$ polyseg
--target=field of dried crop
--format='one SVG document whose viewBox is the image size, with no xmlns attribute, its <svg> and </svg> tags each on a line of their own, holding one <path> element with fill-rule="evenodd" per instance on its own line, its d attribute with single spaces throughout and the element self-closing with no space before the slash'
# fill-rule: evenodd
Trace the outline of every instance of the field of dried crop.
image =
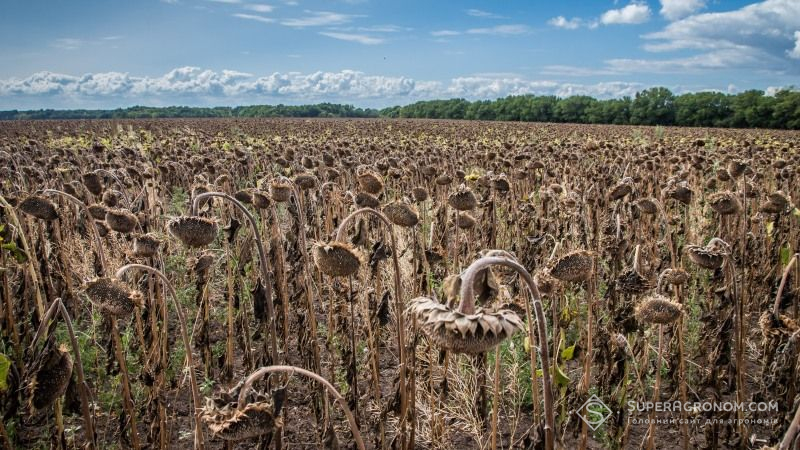
<svg viewBox="0 0 800 450">
<path fill-rule="evenodd" d="M 181 120 L 0 122 L 0 448 L 166 448 L 584 449 L 795 448 L 800 422 L 800 208 L 800 132 L 782 131 L 402 120 L 230 120 Z"/>
</svg>

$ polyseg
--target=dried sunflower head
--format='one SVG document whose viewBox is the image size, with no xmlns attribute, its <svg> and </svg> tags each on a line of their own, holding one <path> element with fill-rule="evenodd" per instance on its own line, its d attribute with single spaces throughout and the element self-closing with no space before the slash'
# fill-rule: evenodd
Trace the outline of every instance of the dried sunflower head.
<svg viewBox="0 0 800 450">
<path fill-rule="evenodd" d="M 280 203 L 284 203 L 289 201 L 291 197 L 292 193 L 292 188 L 290 184 L 277 180 L 273 180 L 270 184 L 269 190 L 271 198 L 275 201 Z"/>
<path fill-rule="evenodd" d="M 396 225 L 403 227 L 414 227 L 419 221 L 419 217 L 416 208 L 407 202 L 399 200 L 387 204 L 382 208 L 383 212 L 390 221 Z"/>
<path fill-rule="evenodd" d="M 29 408 L 33 412 L 43 409 L 49 406 L 65 393 L 71 379 L 73 367 L 73 361 L 65 346 L 58 346 L 48 343 L 43 350 L 36 358 L 31 365 L 29 378 L 26 387 Z"/>
<path fill-rule="evenodd" d="M 271 200 L 268 193 L 264 191 L 253 189 L 251 193 L 253 206 L 259 209 L 265 209 L 269 208 L 271 204 Z"/>
<path fill-rule="evenodd" d="M 47 221 L 53 221 L 59 217 L 57 210 L 53 202 L 44 197 L 36 195 L 31 195 L 18 204 L 19 209 L 26 214 L 39 219 Z"/>
<path fill-rule="evenodd" d="M 109 228 L 114 231 L 121 233 L 129 233 L 133 231 L 138 224 L 138 221 L 135 215 L 126 209 L 112 209 L 110 208 L 106 210 L 105 220 Z"/>
<path fill-rule="evenodd" d="M 216 237 L 218 230 L 218 225 L 216 221 L 198 216 L 181 216 L 171 220 L 167 225 L 167 229 L 169 233 L 177 238 L 185 245 L 189 247 L 202 247 L 210 244 Z"/>
<path fill-rule="evenodd" d="M 102 178 L 98 174 L 94 172 L 83 174 L 82 178 L 82 182 L 89 192 L 96 196 L 102 194 L 104 187 Z"/>
<path fill-rule="evenodd" d="M 316 177 L 308 173 L 299 173 L 294 178 L 294 183 L 302 190 L 307 190 L 315 188 L 317 184 L 317 180 Z"/>
<path fill-rule="evenodd" d="M 463 211 L 458 213 L 457 217 L 457 221 L 456 225 L 461 229 L 470 229 L 474 227 L 476 223 L 475 218 L 468 212 Z"/>
<path fill-rule="evenodd" d="M 677 303 L 660 294 L 654 294 L 643 300 L 635 309 L 635 314 L 638 320 L 650 324 L 668 324 L 677 320 L 683 313 L 683 307 Z"/>
<path fill-rule="evenodd" d="M 106 205 L 94 203 L 88 206 L 88 210 L 90 215 L 95 219 L 100 221 L 105 220 L 107 209 Z"/>
<path fill-rule="evenodd" d="M 364 208 L 377 208 L 380 204 L 379 200 L 374 196 L 366 192 L 358 192 L 355 197 L 355 202 L 357 206 Z"/>
<path fill-rule="evenodd" d="M 313 245 L 312 252 L 314 261 L 319 270 L 329 276 L 340 277 L 350 276 L 358 271 L 362 263 L 363 259 L 362 255 L 353 247 L 349 243 L 336 241 L 331 241 L 327 243 L 320 242 Z"/>
<path fill-rule="evenodd" d="M 634 182 L 632 178 L 628 177 L 624 177 L 618 184 L 613 187 L 609 193 L 609 198 L 612 202 L 623 198 L 629 194 L 633 191 Z"/>
<path fill-rule="evenodd" d="M 143 294 L 136 290 L 129 289 L 127 285 L 118 279 L 109 277 L 100 277 L 86 283 L 84 290 L 86 294 L 92 302 L 96 304 L 104 311 L 116 318 L 121 319 L 127 318 L 133 312 L 135 308 L 143 306 Z"/>
<path fill-rule="evenodd" d="M 655 288 L 655 280 L 645 276 L 632 268 L 628 268 L 622 272 L 616 281 L 618 290 L 623 294 L 634 295 L 641 295 Z"/>
<path fill-rule="evenodd" d="M 642 213 L 650 215 L 654 215 L 658 213 L 659 207 L 657 200 L 654 198 L 650 197 L 648 198 L 643 198 L 637 201 L 636 205 Z"/>
<path fill-rule="evenodd" d="M 534 280 L 541 294 L 547 295 L 552 293 L 558 288 L 559 284 L 559 280 L 551 275 L 549 269 L 544 268 L 537 271 L 534 275 Z"/>
<path fill-rule="evenodd" d="M 729 191 L 721 191 L 713 194 L 709 196 L 708 200 L 711 207 L 713 209 L 719 214 L 724 215 L 729 215 L 738 214 L 742 209 L 741 204 L 735 194 Z"/>
<path fill-rule="evenodd" d="M 139 257 L 152 257 L 157 253 L 161 243 L 161 241 L 151 234 L 144 234 L 144 235 L 135 236 L 133 244 L 133 255 Z"/>
<path fill-rule="evenodd" d="M 459 189 L 448 196 L 448 204 L 453 208 L 460 211 L 468 211 L 474 209 L 477 205 L 477 199 L 472 191 L 464 185 L 461 185 Z"/>
<path fill-rule="evenodd" d="M 673 285 L 683 285 L 687 283 L 689 279 L 689 275 L 687 271 L 683 269 L 679 268 L 668 268 L 663 271 L 660 276 L 660 279 L 664 280 L 667 283 Z"/>
<path fill-rule="evenodd" d="M 244 204 L 252 204 L 253 200 L 253 197 L 251 192 L 247 190 L 240 190 L 236 192 L 235 192 L 233 196 L 236 200 Z"/>
<path fill-rule="evenodd" d="M 417 187 L 413 188 L 412 193 L 413 197 L 416 202 L 423 202 L 428 199 L 429 195 L 427 190 L 423 187 Z"/>
<path fill-rule="evenodd" d="M 591 276 L 593 268 L 593 256 L 591 252 L 583 250 L 576 250 L 558 259 L 550 269 L 550 274 L 554 277 L 562 281 L 573 282 L 581 282 L 586 280 Z"/>
<path fill-rule="evenodd" d="M 200 418 L 206 425 L 214 438 L 218 438 L 225 441 L 239 441 L 269 434 L 283 425 L 283 419 L 280 414 L 282 403 L 279 396 L 273 396 L 272 400 L 263 395 L 258 395 L 239 410 L 237 401 L 239 388 L 243 387 L 241 383 L 227 392 L 223 392 L 211 398 L 206 398 L 206 403 L 200 412 Z"/>
<path fill-rule="evenodd" d="M 706 246 L 688 245 L 685 248 L 690 259 L 696 264 L 704 268 L 714 270 L 720 268 L 724 262 L 724 258 L 729 254 L 730 250 L 728 244 L 718 238 L 713 238 Z"/>
<path fill-rule="evenodd" d="M 490 312 L 478 307 L 474 314 L 465 314 L 449 308 L 445 305 L 426 297 L 420 297 L 411 301 L 409 312 L 415 315 L 422 329 L 435 344 L 446 350 L 457 353 L 477 354 L 487 352 L 495 347 L 518 331 L 524 329 L 524 324 L 518 315 L 510 310 L 502 310 Z"/>
<path fill-rule="evenodd" d="M 357 176 L 357 181 L 361 190 L 373 195 L 377 195 L 383 191 L 384 184 L 380 175 L 370 170 L 364 170 L 359 174 Z"/>
<path fill-rule="evenodd" d="M 667 185 L 662 192 L 662 196 L 665 198 L 670 198 L 678 201 L 686 205 L 690 204 L 693 196 L 693 192 L 689 187 L 687 181 L 679 181 L 673 178 L 668 181 Z"/>
</svg>

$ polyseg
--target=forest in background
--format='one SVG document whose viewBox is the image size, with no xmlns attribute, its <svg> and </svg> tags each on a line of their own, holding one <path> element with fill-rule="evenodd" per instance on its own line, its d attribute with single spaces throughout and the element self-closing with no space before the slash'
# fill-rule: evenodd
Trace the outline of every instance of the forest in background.
<svg viewBox="0 0 800 450">
<path fill-rule="evenodd" d="M 111 110 L 58 110 L 0 111 L 0 120 L 51 119 L 104 119 L 228 117 L 233 118 L 268 117 L 389 118 L 412 118 L 569 123 L 755 128 L 800 129 L 800 91 L 793 89 L 783 89 L 770 96 L 759 90 L 750 90 L 735 94 L 716 92 L 699 92 L 676 95 L 663 86 L 640 91 L 635 96 L 604 100 L 582 95 L 566 97 L 525 95 L 509 96 L 500 99 L 471 101 L 460 99 L 421 101 L 403 106 L 395 106 L 382 109 L 360 108 L 350 105 L 327 103 L 308 105 L 261 105 L 230 107 L 187 107 L 183 106 L 155 107 L 136 106 Z"/>
</svg>

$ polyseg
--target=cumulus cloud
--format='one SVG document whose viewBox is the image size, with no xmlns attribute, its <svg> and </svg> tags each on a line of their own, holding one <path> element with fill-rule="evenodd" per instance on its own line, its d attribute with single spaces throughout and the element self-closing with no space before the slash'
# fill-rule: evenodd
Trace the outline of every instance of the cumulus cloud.
<svg viewBox="0 0 800 450">
<path fill-rule="evenodd" d="M 578 18 L 567 19 L 563 16 L 559 16 L 549 20 L 547 23 L 552 26 L 559 28 L 567 29 L 571 30 L 579 28 L 583 22 L 582 19 Z"/>
<path fill-rule="evenodd" d="M 705 7 L 705 0 L 660 0 L 661 6 L 660 14 L 669 20 L 676 20 L 688 16 Z"/>
<path fill-rule="evenodd" d="M 504 96 L 528 94 L 565 96 L 583 94 L 602 98 L 630 95 L 644 87 L 639 83 L 613 82 L 590 84 L 566 83 L 550 80 L 532 80 L 516 74 L 480 74 L 454 78 L 444 81 L 416 80 L 410 77 L 373 75 L 351 70 L 312 73 L 278 72 L 263 76 L 229 70 L 215 71 L 193 67 L 180 67 L 157 77 L 137 76 L 119 72 L 94 73 L 76 76 L 46 72 L 39 72 L 25 78 L 0 79 L 0 106 L 4 108 L 37 107 L 83 107 L 87 105 L 110 107 L 132 104 L 249 104 L 261 102 L 303 103 L 325 101 L 351 102 L 381 106 L 427 99 L 461 97 L 471 99 L 491 99 Z"/>
<path fill-rule="evenodd" d="M 725 12 L 696 14 L 668 24 L 663 30 L 643 36 L 652 42 L 644 46 L 650 52 L 659 52 L 681 50 L 699 50 L 699 58 L 714 61 L 725 67 L 753 67 L 776 70 L 800 70 L 797 64 L 787 65 L 786 56 L 792 56 L 793 48 L 796 44 L 796 33 L 800 26 L 800 3 L 796 0 L 768 0 L 752 4 L 736 10 Z"/>
<path fill-rule="evenodd" d="M 794 59 L 800 59 L 800 31 L 796 31 L 794 34 L 795 43 L 794 44 L 794 48 L 787 52 L 789 56 L 790 57 Z"/>
<path fill-rule="evenodd" d="M 362 34 L 351 33 L 335 32 L 319 32 L 319 34 L 335 39 L 352 42 L 355 42 L 366 45 L 374 45 L 383 43 L 384 39 Z"/>
<path fill-rule="evenodd" d="M 694 14 L 669 23 L 662 30 L 642 35 L 645 40 L 644 50 L 654 53 L 682 52 L 681 56 L 657 58 L 622 58 L 606 60 L 603 67 L 595 68 L 560 66 L 548 68 L 544 73 L 556 73 L 567 75 L 569 69 L 578 74 L 676 73 L 680 74 L 739 69 L 746 69 L 775 74 L 800 74 L 800 0 L 765 0 L 732 11 Z"/>
<path fill-rule="evenodd" d="M 609 10 L 602 14 L 600 18 L 600 22 L 605 25 L 620 24 L 640 24 L 646 22 L 650 19 L 651 13 L 649 6 L 645 3 L 637 3 L 633 2 L 622 8 Z"/>
</svg>

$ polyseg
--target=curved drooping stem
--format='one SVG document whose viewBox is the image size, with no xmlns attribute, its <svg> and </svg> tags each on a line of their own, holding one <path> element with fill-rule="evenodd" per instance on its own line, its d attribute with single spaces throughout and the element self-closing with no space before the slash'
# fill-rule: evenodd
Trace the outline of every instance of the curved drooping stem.
<svg viewBox="0 0 800 450">
<path fill-rule="evenodd" d="M 29 256 L 25 264 L 29 272 L 35 295 L 36 303 L 36 308 L 37 314 L 41 317 L 44 312 L 44 305 L 42 295 L 39 288 L 39 281 L 33 261 L 30 257 L 31 253 L 25 233 L 19 221 L 19 217 L 13 207 L 8 203 L 4 197 L 0 194 L 0 203 L 7 211 L 14 225 L 19 231 L 19 237 L 22 244 L 23 251 Z"/>
<path fill-rule="evenodd" d="M 92 230 L 93 238 L 102 273 L 99 275 L 105 275 L 106 266 L 105 263 L 105 256 L 100 237 L 100 235 L 96 227 L 95 221 L 84 202 L 73 196 L 60 190 L 52 189 L 45 189 L 42 194 L 52 194 L 62 196 L 79 207 L 86 216 Z"/>
<path fill-rule="evenodd" d="M 789 450 L 793 445 L 797 436 L 800 431 L 800 407 L 798 407 L 794 414 L 793 419 L 788 428 L 783 438 L 778 447 L 779 450 Z M 797 330 L 790 339 L 796 339 L 798 334 L 798 333 Z"/>
<path fill-rule="evenodd" d="M 79 344 L 75 335 L 71 319 L 60 297 L 54 300 L 48 309 L 29 347 L 32 351 L 35 347 L 39 338 L 47 327 L 49 321 L 58 313 L 66 325 L 68 334 L 75 359 L 75 366 L 77 377 L 77 382 L 79 386 L 79 393 L 81 401 L 81 408 L 85 430 L 85 435 L 87 435 L 89 440 L 88 444 L 90 449 L 96 448 L 96 435 L 93 420 L 93 415 L 90 409 L 90 401 L 91 395 L 87 384 L 86 384 Z"/>
<path fill-rule="evenodd" d="M 106 175 L 114 179 L 120 188 L 120 192 L 123 196 L 128 206 L 132 206 L 131 205 L 129 198 L 125 192 L 125 186 L 117 176 L 113 173 L 105 169 L 97 169 L 93 172 Z"/>
<path fill-rule="evenodd" d="M 152 267 L 140 264 L 129 264 L 120 268 L 116 273 L 116 277 L 122 279 L 126 273 L 135 270 L 139 270 L 155 276 L 161 280 L 167 289 L 172 300 L 178 317 L 181 335 L 185 349 L 186 359 L 186 363 L 189 368 L 189 372 L 193 403 L 195 411 L 194 417 L 195 425 L 195 448 L 202 450 L 205 444 L 202 429 L 199 418 L 200 411 L 202 407 L 200 400 L 200 395 L 195 373 L 195 368 L 191 344 L 188 333 L 186 319 L 175 290 L 168 278 L 160 271 Z"/>
<path fill-rule="evenodd" d="M 554 450 L 554 428 L 555 424 L 550 374 L 549 353 L 547 342 L 547 331 L 544 313 L 538 288 L 530 273 L 519 263 L 511 259 L 503 257 L 487 256 L 474 261 L 463 273 L 460 293 L 461 299 L 458 310 L 465 314 L 472 314 L 475 310 L 475 303 L 474 282 L 475 278 L 481 271 L 494 265 L 498 265 L 510 268 L 515 271 L 524 279 L 531 293 L 534 312 L 537 324 L 539 344 L 538 348 L 542 366 L 542 384 L 545 407 L 545 450 Z"/>
<path fill-rule="evenodd" d="M 364 450 L 365 448 L 362 438 L 354 417 L 347 405 L 345 398 L 339 393 L 333 385 L 324 378 L 313 372 L 295 366 L 278 365 L 274 366 L 266 366 L 258 369 L 246 378 L 240 390 L 238 400 L 238 409 L 243 409 L 246 403 L 246 399 L 247 395 L 252 388 L 253 383 L 264 376 L 270 373 L 285 373 L 290 375 L 297 374 L 302 375 L 317 381 L 332 395 L 343 411 L 349 423 L 352 435 L 359 450 Z"/>
<path fill-rule="evenodd" d="M 272 281 L 268 266 L 267 258 L 262 239 L 259 233 L 257 221 L 250 211 L 240 202 L 230 195 L 220 192 L 207 192 L 196 195 L 192 201 L 191 210 L 191 214 L 195 215 L 201 201 L 206 198 L 214 197 L 221 198 L 234 204 L 244 215 L 247 219 L 254 237 L 259 256 L 262 280 L 264 284 L 270 334 L 271 358 L 273 362 L 278 362 L 277 337 L 272 292 Z"/>
<path fill-rule="evenodd" d="M 403 306 L 401 282 L 401 274 L 399 266 L 396 238 L 392 224 L 384 214 L 372 208 L 362 208 L 353 212 L 343 219 L 338 228 L 336 234 L 336 240 L 340 242 L 344 241 L 346 228 L 359 214 L 370 214 L 378 218 L 386 227 L 390 235 L 394 273 L 394 282 L 395 304 L 397 323 L 399 370 L 399 377 L 398 384 L 400 395 L 400 419 L 402 439 L 405 440 L 405 428 L 408 403 L 406 388 L 405 327 L 403 310 Z"/>
<path fill-rule="evenodd" d="M 795 253 L 790 261 L 785 268 L 778 288 L 775 301 L 773 307 L 773 314 L 777 319 L 780 311 L 780 306 L 782 295 L 786 285 L 789 274 L 800 258 L 800 253 Z"/>
</svg>

